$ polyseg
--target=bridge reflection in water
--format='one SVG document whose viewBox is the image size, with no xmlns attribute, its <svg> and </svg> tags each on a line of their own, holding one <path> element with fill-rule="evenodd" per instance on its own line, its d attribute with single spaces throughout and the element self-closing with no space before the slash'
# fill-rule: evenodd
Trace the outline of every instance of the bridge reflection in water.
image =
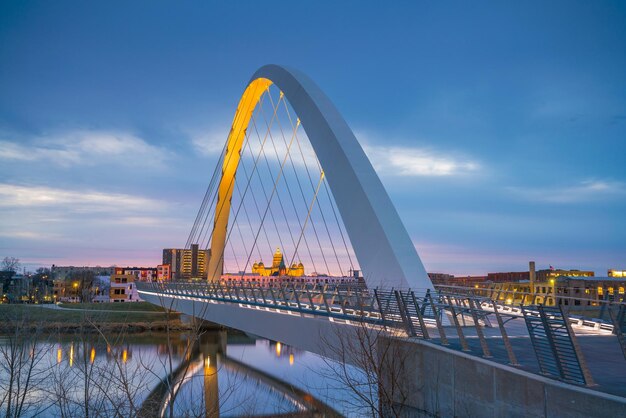
<svg viewBox="0 0 626 418">
<path fill-rule="evenodd" d="M 142 417 L 161 417 L 175 415 L 177 410 L 175 403 L 180 392 L 186 384 L 192 384 L 192 380 L 202 377 L 202 385 L 204 408 L 204 415 L 208 417 L 220 417 L 220 395 L 219 376 L 226 372 L 239 378 L 255 382 L 258 386 L 276 394 L 289 403 L 291 407 L 288 416 L 292 417 L 327 416 L 325 417 L 341 416 L 337 411 L 314 397 L 309 393 L 281 379 L 227 355 L 227 331 L 218 331 L 203 334 L 190 342 L 191 347 L 187 347 L 185 359 L 154 387 L 143 403 L 138 415 Z M 231 382 L 226 383 L 229 387 L 222 389 L 222 398 L 233 396 L 229 392 L 238 390 L 238 385 Z M 279 342 L 271 343 L 278 357 L 283 350 L 290 349 Z M 289 363 L 294 364 L 294 353 L 289 353 Z M 248 412 L 254 411 L 252 406 Z"/>
</svg>

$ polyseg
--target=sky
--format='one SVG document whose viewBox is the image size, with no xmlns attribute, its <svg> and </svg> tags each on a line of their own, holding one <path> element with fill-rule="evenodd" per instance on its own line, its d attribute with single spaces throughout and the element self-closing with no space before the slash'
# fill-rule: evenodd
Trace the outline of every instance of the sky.
<svg viewBox="0 0 626 418">
<path fill-rule="evenodd" d="M 0 1 L 0 256 L 18 257 L 26 267 L 57 265 L 159 265 L 162 248 L 183 247 L 218 157 L 209 148 L 225 141 L 239 97 L 256 68 L 271 62 L 297 68 L 309 75 L 332 100 L 355 133 L 382 179 L 428 271 L 462 275 L 525 270 L 532 259 L 539 267 L 591 269 L 604 276 L 608 268 L 626 268 L 626 4 L 616 1 L 490 2 L 256 1 L 16 2 Z"/>
</svg>

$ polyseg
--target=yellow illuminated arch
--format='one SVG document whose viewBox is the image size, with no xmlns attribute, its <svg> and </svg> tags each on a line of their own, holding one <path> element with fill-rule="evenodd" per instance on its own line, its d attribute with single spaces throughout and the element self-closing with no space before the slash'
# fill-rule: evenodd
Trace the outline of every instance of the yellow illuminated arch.
<svg viewBox="0 0 626 418">
<path fill-rule="evenodd" d="M 239 165 L 241 152 L 250 120 L 262 95 L 274 83 L 290 103 L 303 127 L 320 164 L 342 219 L 368 286 L 373 287 L 378 286 L 413 289 L 419 291 L 434 288 L 405 228 L 383 185 L 353 133 L 343 118 L 328 98 L 311 79 L 298 71 L 275 65 L 268 65 L 261 68 L 253 75 L 239 102 L 228 138 L 223 160 L 211 242 L 211 255 L 208 266 L 208 280 L 220 279 L 223 269 L 223 259 L 236 172 Z"/>
</svg>

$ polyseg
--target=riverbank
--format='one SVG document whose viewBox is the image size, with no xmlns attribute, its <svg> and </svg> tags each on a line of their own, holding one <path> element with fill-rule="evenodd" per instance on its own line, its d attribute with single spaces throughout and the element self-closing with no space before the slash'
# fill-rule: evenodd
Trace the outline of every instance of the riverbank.
<svg viewBox="0 0 626 418">
<path fill-rule="evenodd" d="M 192 321 L 177 312 L 169 311 L 157 306 L 143 302 L 122 304 L 64 304 L 58 305 L 0 304 L 0 334 L 14 333 L 17 329 L 33 331 L 58 332 L 73 332 L 77 331 L 88 332 L 128 332 L 163 331 L 168 329 L 175 331 L 185 331 L 194 329 Z M 216 327 L 212 324 L 204 323 L 200 326 L 205 329 L 212 329 Z"/>
</svg>

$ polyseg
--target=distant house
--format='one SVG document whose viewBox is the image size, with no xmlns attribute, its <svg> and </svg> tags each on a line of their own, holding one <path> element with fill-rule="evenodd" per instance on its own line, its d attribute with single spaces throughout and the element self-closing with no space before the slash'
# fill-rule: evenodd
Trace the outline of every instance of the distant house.
<svg viewBox="0 0 626 418">
<path fill-rule="evenodd" d="M 127 275 L 132 274 L 135 278 L 135 282 L 151 282 L 156 281 L 157 277 L 157 268 L 151 267 L 116 267 L 113 274 L 118 275 Z"/>
<path fill-rule="evenodd" d="M 135 282 L 135 276 L 132 274 L 115 274 L 111 276 L 109 294 L 110 302 L 135 302 L 140 301 Z"/>
</svg>

